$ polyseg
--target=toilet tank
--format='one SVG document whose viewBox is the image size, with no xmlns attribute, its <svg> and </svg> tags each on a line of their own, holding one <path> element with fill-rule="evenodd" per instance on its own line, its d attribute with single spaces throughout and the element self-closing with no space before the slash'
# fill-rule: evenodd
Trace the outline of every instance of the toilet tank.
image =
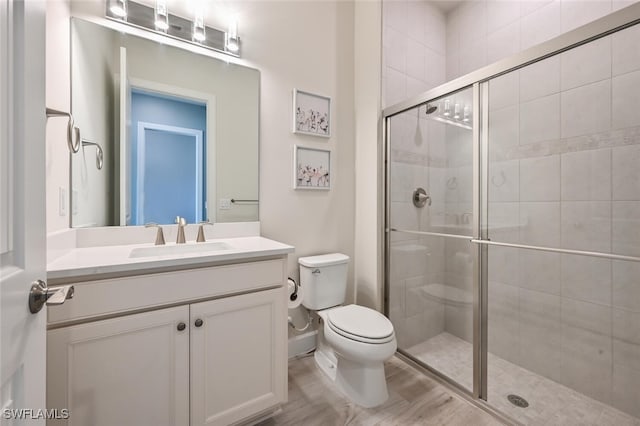
<svg viewBox="0 0 640 426">
<path fill-rule="evenodd" d="M 322 255 L 305 257 L 299 258 L 300 272 L 300 282 L 303 294 L 302 304 L 308 309 L 313 310 L 320 310 L 339 305 L 344 303 L 346 294 L 348 265 L 349 257 L 343 254 L 336 253 Z"/>
</svg>

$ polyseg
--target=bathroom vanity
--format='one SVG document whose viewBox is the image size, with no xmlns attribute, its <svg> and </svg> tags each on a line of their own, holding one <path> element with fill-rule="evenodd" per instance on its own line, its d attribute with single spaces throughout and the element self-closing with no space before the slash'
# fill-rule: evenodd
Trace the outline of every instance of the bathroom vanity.
<svg viewBox="0 0 640 426">
<path fill-rule="evenodd" d="M 51 408 L 69 408 L 71 420 L 52 421 L 48 424 L 101 425 L 225 425 L 250 422 L 272 415 L 287 398 L 287 361 L 286 260 L 293 247 L 255 236 L 240 238 L 218 239 L 198 246 L 194 243 L 160 246 L 141 244 L 75 248 L 49 263 L 48 280 L 51 287 L 73 284 L 75 296 L 60 306 L 48 306 L 47 373 L 47 406 Z"/>
</svg>

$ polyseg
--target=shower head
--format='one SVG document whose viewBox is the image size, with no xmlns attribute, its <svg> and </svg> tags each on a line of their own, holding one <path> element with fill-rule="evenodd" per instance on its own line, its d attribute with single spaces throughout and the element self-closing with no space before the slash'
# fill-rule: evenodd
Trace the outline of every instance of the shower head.
<svg viewBox="0 0 640 426">
<path fill-rule="evenodd" d="M 435 105 L 433 105 L 429 103 L 427 103 L 426 106 L 426 114 L 428 115 L 433 113 L 439 108 Z"/>
</svg>

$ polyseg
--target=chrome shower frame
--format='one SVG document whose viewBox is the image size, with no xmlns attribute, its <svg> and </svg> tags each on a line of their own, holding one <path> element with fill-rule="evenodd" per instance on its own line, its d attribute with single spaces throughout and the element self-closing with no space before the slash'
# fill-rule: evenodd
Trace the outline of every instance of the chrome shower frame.
<svg viewBox="0 0 640 426">
<path fill-rule="evenodd" d="M 487 316 L 488 296 L 488 276 L 487 253 L 490 245 L 573 254 L 620 260 L 640 262 L 640 257 L 626 256 L 613 254 L 495 242 L 488 239 L 488 130 L 489 80 L 532 64 L 640 23 L 640 3 L 635 3 L 611 14 L 505 59 L 489 65 L 384 109 L 382 113 L 383 134 L 383 199 L 384 203 L 383 234 L 383 298 L 384 313 L 389 317 L 389 300 L 391 231 L 400 231 L 427 236 L 438 236 L 450 238 L 463 238 L 474 244 L 473 297 L 473 392 L 469 391 L 451 379 L 400 349 L 398 351 L 403 358 L 433 374 L 452 387 L 471 398 L 486 410 L 504 418 L 504 414 L 499 413 L 486 402 L 487 398 L 488 321 Z M 391 228 L 390 219 L 391 196 L 390 185 L 390 121 L 392 117 L 468 87 L 473 89 L 473 98 L 473 117 L 473 209 L 472 228 L 473 238 L 444 234 Z"/>
</svg>

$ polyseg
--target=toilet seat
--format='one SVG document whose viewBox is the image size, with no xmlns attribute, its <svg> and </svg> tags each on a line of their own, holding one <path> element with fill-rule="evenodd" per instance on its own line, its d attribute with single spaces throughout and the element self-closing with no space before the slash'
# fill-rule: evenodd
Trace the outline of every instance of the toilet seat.
<svg viewBox="0 0 640 426">
<path fill-rule="evenodd" d="M 326 323 L 334 332 L 347 339 L 363 343 L 376 344 L 382 344 L 390 342 L 395 338 L 393 324 L 383 315 L 372 309 L 357 305 L 348 305 L 342 307 L 331 309 L 326 316 Z"/>
</svg>

